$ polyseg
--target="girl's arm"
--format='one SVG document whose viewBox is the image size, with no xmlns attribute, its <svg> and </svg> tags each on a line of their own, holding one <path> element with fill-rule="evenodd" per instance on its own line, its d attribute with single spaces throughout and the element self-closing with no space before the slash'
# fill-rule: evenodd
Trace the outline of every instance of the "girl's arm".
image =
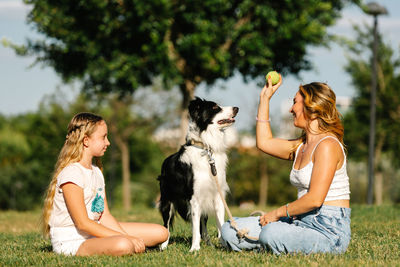
<svg viewBox="0 0 400 267">
<path fill-rule="evenodd" d="M 269 107 L 270 100 L 273 95 L 282 83 L 282 79 L 280 75 L 280 80 L 276 85 L 272 86 L 270 78 L 267 83 L 263 88 L 260 94 L 260 99 L 257 116 L 258 120 L 256 124 L 256 138 L 257 148 L 270 155 L 283 159 L 290 159 L 291 155 L 299 141 L 300 140 L 286 140 L 277 138 L 273 138 L 270 124 Z"/>
<path fill-rule="evenodd" d="M 64 184 L 61 186 L 66 204 L 69 213 L 74 223 L 78 230 L 82 231 L 90 235 L 98 237 L 103 237 L 119 235 L 123 234 L 127 235 L 122 231 L 118 231 L 117 229 L 113 229 L 97 223 L 89 218 L 86 209 L 84 202 L 84 196 L 83 189 L 77 185 L 73 183 L 69 182 Z"/>
<path fill-rule="evenodd" d="M 120 225 L 119 223 L 110 212 L 109 209 L 107 199 L 105 195 L 104 200 L 104 211 L 100 220 L 100 223 L 114 230 L 124 234 L 127 235 L 128 235 L 123 229 Z"/>
<path fill-rule="evenodd" d="M 291 202 L 286 208 L 286 205 L 280 207 L 260 217 L 260 222 L 262 225 L 279 220 L 279 218 L 287 216 L 287 211 L 291 217 L 292 216 L 303 214 L 321 206 L 323 204 L 336 171 L 344 162 L 343 152 L 337 141 L 330 139 L 326 139 L 319 144 L 314 153 L 314 164 L 312 172 L 309 190 L 305 195 L 293 202 Z"/>
<path fill-rule="evenodd" d="M 105 237 L 123 235 L 130 239 L 134 246 L 136 252 L 143 252 L 145 249 L 145 244 L 142 238 L 140 238 L 128 235 L 119 225 L 115 218 L 110 214 L 106 200 L 105 201 L 105 209 L 103 215 L 105 217 L 105 221 L 107 221 L 107 225 L 104 225 L 103 222 L 99 224 L 89 218 L 87 214 L 86 208 L 84 202 L 84 198 L 83 189 L 77 185 L 73 183 L 67 183 L 61 186 L 63 191 L 65 202 L 71 217 L 74 223 L 78 230 L 82 231 L 92 236 L 99 237 Z M 111 227 L 107 226 L 111 224 Z M 103 221 L 103 218 L 100 220 Z"/>
</svg>

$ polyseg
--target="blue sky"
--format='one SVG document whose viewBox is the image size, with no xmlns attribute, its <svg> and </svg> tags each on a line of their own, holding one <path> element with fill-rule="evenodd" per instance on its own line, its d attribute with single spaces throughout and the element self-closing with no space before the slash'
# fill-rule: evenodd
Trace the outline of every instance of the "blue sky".
<svg viewBox="0 0 400 267">
<path fill-rule="evenodd" d="M 64 85 L 60 79 L 51 68 L 38 65 L 32 68 L 29 66 L 34 62 L 34 58 L 18 57 L 11 49 L 0 46 L 0 113 L 5 115 L 16 114 L 36 110 L 39 103 L 45 95 L 54 93 L 57 87 L 70 98 L 78 92 L 79 85 Z M 289 76 L 283 77 L 283 84 L 272 100 L 271 107 L 271 119 L 278 118 L 279 109 L 282 102 L 292 98 L 297 90 L 299 84 L 315 81 L 328 82 L 338 96 L 353 96 L 354 90 L 350 83 L 350 77 L 344 71 L 344 66 L 346 62 L 345 53 L 339 46 L 333 45 L 331 49 L 310 47 L 308 57 L 314 66 L 314 70 L 300 73 L 300 78 Z M 196 90 L 196 95 L 215 101 L 224 105 L 234 105 L 241 108 L 237 119 L 237 127 L 244 129 L 254 122 L 260 89 L 255 83 L 244 84 L 239 74 L 228 81 L 222 82 L 207 91 L 203 85 Z M 29 9 L 19 0 L 0 0 L 0 39 L 5 38 L 19 44 L 23 44 L 27 37 L 37 37 L 33 30 L 24 22 Z M 398 49 L 400 42 L 400 0 L 381 0 L 376 2 L 386 7 L 390 15 L 379 17 L 379 31 L 384 34 L 386 42 L 390 42 L 393 48 Z M 365 14 L 356 7 L 346 7 L 343 12 L 342 17 L 335 26 L 329 29 L 330 33 L 341 34 L 351 38 L 353 35 L 352 24 L 372 24 L 372 17 Z M 221 85 L 227 89 L 221 89 Z"/>
</svg>

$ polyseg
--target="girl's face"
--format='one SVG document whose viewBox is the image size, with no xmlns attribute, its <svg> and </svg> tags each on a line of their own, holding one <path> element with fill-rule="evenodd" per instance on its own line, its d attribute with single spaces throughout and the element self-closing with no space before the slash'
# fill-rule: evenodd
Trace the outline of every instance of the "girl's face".
<svg viewBox="0 0 400 267">
<path fill-rule="evenodd" d="M 299 92 L 297 92 L 293 100 L 293 104 L 290 110 L 290 111 L 293 115 L 294 121 L 294 126 L 305 129 L 306 127 L 306 119 L 304 115 L 304 99 Z"/>
<path fill-rule="evenodd" d="M 99 157 L 103 156 L 107 148 L 110 144 L 110 143 L 107 137 L 108 132 L 107 127 L 105 121 L 100 121 L 102 122 L 97 123 L 96 129 L 92 134 L 91 136 L 87 138 L 87 144 L 86 146 L 93 157 Z"/>
</svg>

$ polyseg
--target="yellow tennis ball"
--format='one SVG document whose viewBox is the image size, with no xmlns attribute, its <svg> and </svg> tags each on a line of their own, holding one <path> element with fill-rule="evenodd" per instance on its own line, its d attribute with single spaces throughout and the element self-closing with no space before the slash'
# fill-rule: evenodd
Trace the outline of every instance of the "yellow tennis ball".
<svg viewBox="0 0 400 267">
<path fill-rule="evenodd" d="M 279 73 L 275 71 L 271 71 L 265 76 L 267 83 L 268 81 L 268 77 L 272 77 L 271 78 L 272 85 L 274 85 L 278 83 L 280 79 Z"/>
</svg>

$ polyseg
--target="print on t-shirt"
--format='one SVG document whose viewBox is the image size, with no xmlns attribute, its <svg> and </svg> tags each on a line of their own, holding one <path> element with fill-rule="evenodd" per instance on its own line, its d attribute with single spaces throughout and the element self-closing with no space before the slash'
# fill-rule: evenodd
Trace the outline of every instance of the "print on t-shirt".
<svg viewBox="0 0 400 267">
<path fill-rule="evenodd" d="M 99 216 L 104 210 L 104 200 L 102 196 L 97 193 L 92 203 L 91 210 L 91 211 L 96 213 L 100 213 Z M 102 191 L 102 188 L 99 188 L 98 191 Z"/>
</svg>

